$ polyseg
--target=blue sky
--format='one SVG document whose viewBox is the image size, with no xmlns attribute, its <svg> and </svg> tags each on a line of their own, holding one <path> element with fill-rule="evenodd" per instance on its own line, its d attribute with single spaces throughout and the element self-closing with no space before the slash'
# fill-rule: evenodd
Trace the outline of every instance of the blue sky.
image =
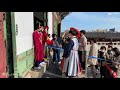
<svg viewBox="0 0 120 90">
<path fill-rule="evenodd" d="M 118 29 L 120 33 L 120 12 L 72 12 L 72 13 L 65 17 L 62 21 L 61 31 L 63 31 L 70 28 L 70 27 L 74 27 L 78 29 L 79 30 L 83 29 L 87 31 L 89 30 L 102 29 L 110 29 L 115 27 L 118 32 Z"/>
</svg>

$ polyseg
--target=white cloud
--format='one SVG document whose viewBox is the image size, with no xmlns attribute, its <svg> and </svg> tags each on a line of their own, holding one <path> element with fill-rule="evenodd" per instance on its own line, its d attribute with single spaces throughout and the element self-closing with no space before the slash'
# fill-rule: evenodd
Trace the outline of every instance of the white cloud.
<svg viewBox="0 0 120 90">
<path fill-rule="evenodd" d="M 62 28 L 63 30 L 68 28 L 72 26 L 75 27 L 80 28 L 78 29 L 83 28 L 84 30 L 84 28 L 88 29 L 101 28 L 107 28 L 107 29 L 115 27 L 118 28 L 116 27 L 120 28 L 120 17 L 117 16 L 117 17 L 113 15 L 119 15 L 120 13 L 120 12 L 109 12 L 109 13 L 107 12 L 105 13 L 111 17 L 101 16 L 97 14 L 93 14 L 91 15 L 85 12 L 75 12 L 73 13 L 72 14 L 67 16 L 65 19 L 65 20 L 62 21 Z M 94 24 L 96 25 L 91 25 Z M 113 16 L 110 16 L 111 15 Z"/>
<path fill-rule="evenodd" d="M 107 13 L 109 16 L 114 14 L 112 13 Z"/>
<path fill-rule="evenodd" d="M 106 14 L 110 16 L 113 15 L 119 15 L 120 13 L 120 12 L 110 12 Z"/>
</svg>

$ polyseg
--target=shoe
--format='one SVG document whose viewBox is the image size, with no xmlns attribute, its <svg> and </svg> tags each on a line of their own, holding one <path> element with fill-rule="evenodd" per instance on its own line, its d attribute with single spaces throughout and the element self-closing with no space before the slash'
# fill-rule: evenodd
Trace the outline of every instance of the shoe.
<svg viewBox="0 0 120 90">
<path fill-rule="evenodd" d="M 61 61 L 59 61 L 58 64 L 61 64 Z"/>
<path fill-rule="evenodd" d="M 40 66 L 38 67 L 33 68 L 36 70 L 40 70 L 42 68 Z"/>
<path fill-rule="evenodd" d="M 42 62 L 42 64 L 46 64 L 48 63 Z"/>
<path fill-rule="evenodd" d="M 41 69 L 40 65 L 39 67 L 37 67 L 38 70 L 42 70 Z"/>
<path fill-rule="evenodd" d="M 40 63 L 39 66 L 43 65 L 44 64 Z"/>
<path fill-rule="evenodd" d="M 66 77 L 66 74 L 64 73 L 61 75 L 64 77 Z"/>
<path fill-rule="evenodd" d="M 38 67 L 34 67 L 34 70 L 38 69 L 36 68 Z"/>
</svg>

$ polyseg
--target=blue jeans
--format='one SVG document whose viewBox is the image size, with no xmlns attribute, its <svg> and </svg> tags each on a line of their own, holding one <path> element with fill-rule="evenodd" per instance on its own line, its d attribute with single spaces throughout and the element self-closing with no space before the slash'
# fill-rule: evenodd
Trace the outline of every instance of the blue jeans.
<svg viewBox="0 0 120 90">
<path fill-rule="evenodd" d="M 58 49 L 53 49 L 53 62 L 58 61 L 59 63 L 60 59 L 60 50 Z"/>
</svg>

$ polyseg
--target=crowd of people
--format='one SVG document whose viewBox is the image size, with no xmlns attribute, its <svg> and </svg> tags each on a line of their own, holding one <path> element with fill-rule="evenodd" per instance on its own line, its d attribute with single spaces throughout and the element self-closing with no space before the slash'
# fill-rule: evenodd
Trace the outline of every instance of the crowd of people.
<svg viewBox="0 0 120 90">
<path fill-rule="evenodd" d="M 91 70 L 91 76 L 92 74 L 93 78 L 96 78 L 97 72 L 97 70 L 99 70 L 101 75 L 101 78 L 115 78 L 120 76 L 120 64 L 119 66 L 120 58 L 120 52 L 118 48 L 114 47 L 111 46 L 113 45 L 108 45 L 108 47 L 103 46 L 99 49 L 96 42 L 98 42 L 94 39 L 91 39 L 90 42 L 91 46 L 90 47 L 89 54 L 87 57 L 87 51 L 88 53 L 87 46 L 87 39 L 85 36 L 85 30 L 82 30 L 80 31 L 75 28 L 70 28 L 69 32 L 67 34 L 66 30 L 61 37 L 62 38 L 58 38 L 56 34 L 52 34 L 52 40 L 50 39 L 51 35 L 47 32 L 49 28 L 47 27 L 49 26 L 40 26 L 40 23 L 37 23 L 37 31 L 36 29 L 33 33 L 34 48 L 35 62 L 34 66 L 38 69 L 42 69 L 40 67 L 44 60 L 47 56 L 46 49 L 46 45 L 48 46 L 52 46 L 53 54 L 53 63 L 59 62 L 58 63 L 59 65 L 63 64 L 62 71 L 63 75 L 64 75 L 67 77 L 76 77 L 84 71 L 86 70 L 86 66 L 89 66 Z M 62 49 L 64 50 L 63 54 L 63 58 L 61 61 L 60 56 L 60 50 Z M 51 48 L 48 48 L 49 56 Z M 88 56 L 93 56 L 93 58 L 88 58 Z"/>
</svg>

